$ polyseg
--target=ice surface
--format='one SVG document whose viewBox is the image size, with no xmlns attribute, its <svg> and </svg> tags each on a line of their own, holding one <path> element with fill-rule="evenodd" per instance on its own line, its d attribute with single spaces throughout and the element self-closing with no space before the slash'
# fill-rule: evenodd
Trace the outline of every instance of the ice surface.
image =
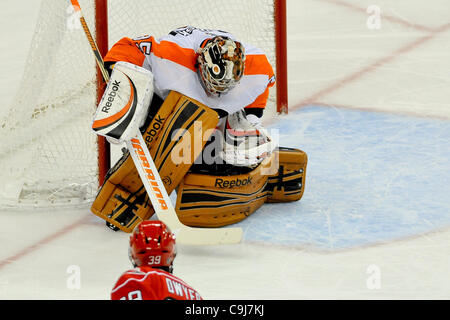
<svg viewBox="0 0 450 320">
<path fill-rule="evenodd" d="M 269 128 L 280 129 L 281 145 L 303 149 L 309 156 L 305 194 L 298 203 L 266 205 L 240 224 L 245 231 L 243 244 L 229 246 L 195 247 L 180 246 L 174 273 L 196 288 L 206 299 L 450 299 L 450 154 L 449 59 L 444 57 L 449 52 L 450 8 L 448 1 L 435 1 L 429 6 L 418 0 L 376 1 L 383 13 L 381 29 L 368 29 L 366 24 L 369 14 L 365 11 L 372 1 L 329 0 L 288 0 L 288 45 L 290 114 L 267 122 Z M 108 299 L 110 290 L 118 276 L 130 266 L 127 257 L 127 234 L 112 232 L 85 207 L 67 210 L 0 212 L 3 229 L 0 238 L 0 299 Z M 39 0 L 25 6 L 10 1 L 0 13 L 2 46 L 0 52 L 0 67 L 4 70 L 0 83 L 0 105 L 5 109 L 18 86 L 32 33 Z M 70 289 L 71 266 L 76 266 L 81 273 L 80 289 Z M 371 286 L 375 274 L 379 274 L 379 286 Z"/>
<path fill-rule="evenodd" d="M 291 245 L 308 244 L 325 249 L 342 249 L 410 236 L 450 226 L 449 202 L 450 156 L 450 122 L 444 121 L 317 106 L 308 106 L 290 114 L 288 118 L 278 121 L 271 129 L 280 129 L 280 141 L 286 146 L 300 148 L 308 154 L 309 161 L 306 174 L 306 191 L 300 203 L 267 204 L 252 217 L 243 221 L 241 225 L 247 230 L 246 240 Z"/>
</svg>

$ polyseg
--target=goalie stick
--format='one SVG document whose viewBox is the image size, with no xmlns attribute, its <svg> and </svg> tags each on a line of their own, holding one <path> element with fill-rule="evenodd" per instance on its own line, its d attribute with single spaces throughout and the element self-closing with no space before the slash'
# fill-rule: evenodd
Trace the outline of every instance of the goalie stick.
<svg viewBox="0 0 450 320">
<path fill-rule="evenodd" d="M 184 225 L 180 222 L 155 165 L 143 138 L 141 133 L 138 129 L 136 136 L 130 140 L 126 140 L 126 144 L 132 158 L 153 206 L 158 219 L 162 221 L 175 233 L 177 240 L 180 244 L 199 245 L 232 244 L 241 242 L 243 232 L 242 228 L 195 228 Z M 79 16 L 81 24 L 90 44 L 100 70 L 106 83 L 109 81 L 109 75 L 104 66 L 103 59 L 82 14 L 78 0 L 70 0 L 75 11 Z"/>
</svg>

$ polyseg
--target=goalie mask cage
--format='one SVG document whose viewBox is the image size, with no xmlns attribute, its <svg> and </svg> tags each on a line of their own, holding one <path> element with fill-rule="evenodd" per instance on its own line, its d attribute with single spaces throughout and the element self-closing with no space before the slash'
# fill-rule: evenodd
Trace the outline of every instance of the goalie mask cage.
<svg viewBox="0 0 450 320">
<path fill-rule="evenodd" d="M 109 155 L 108 146 L 92 132 L 91 126 L 97 103 L 104 87 L 92 52 L 77 16 L 68 0 L 42 0 L 41 7 L 22 81 L 13 103 L 0 115 L 0 208 L 45 207 L 60 205 L 76 205 L 91 202 L 96 194 L 98 187 L 109 167 Z M 286 0 L 132 0 L 79 0 L 83 14 L 103 56 L 116 41 L 125 36 L 134 37 L 150 34 L 158 38 L 179 27 L 189 25 L 204 28 L 225 30 L 235 35 L 240 41 L 250 43 L 264 50 L 276 72 L 277 82 L 270 95 L 266 113 L 287 112 L 286 35 Z"/>
</svg>

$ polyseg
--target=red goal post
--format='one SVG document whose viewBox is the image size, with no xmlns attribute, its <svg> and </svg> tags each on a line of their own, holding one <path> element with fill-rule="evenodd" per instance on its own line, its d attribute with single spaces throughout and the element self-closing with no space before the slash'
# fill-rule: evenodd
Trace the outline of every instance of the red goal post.
<svg viewBox="0 0 450 320">
<path fill-rule="evenodd" d="M 108 21 L 108 0 L 96 0 L 95 11 L 95 32 L 97 44 L 103 58 L 109 50 Z M 111 165 L 111 161 L 110 146 L 105 137 L 98 136 L 98 164 L 99 174 L 98 172 L 99 186 L 103 185 L 104 179 Z M 98 66 L 96 66 L 96 81 L 97 89 L 96 93 L 97 105 L 100 103 L 105 87 L 103 76 Z"/>
<path fill-rule="evenodd" d="M 277 89 L 277 112 L 288 114 L 288 98 L 287 75 L 287 31 L 286 0 L 274 0 L 274 9 L 276 49 L 276 67 Z"/>
</svg>

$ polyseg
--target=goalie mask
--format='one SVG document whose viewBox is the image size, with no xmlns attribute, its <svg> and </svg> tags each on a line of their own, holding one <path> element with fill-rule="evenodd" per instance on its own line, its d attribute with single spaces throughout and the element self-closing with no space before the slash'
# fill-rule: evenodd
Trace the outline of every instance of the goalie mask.
<svg viewBox="0 0 450 320">
<path fill-rule="evenodd" d="M 139 224 L 133 231 L 130 237 L 129 250 L 129 257 L 134 267 L 139 266 L 162 267 L 167 267 L 169 272 L 172 272 L 172 265 L 177 253 L 175 241 L 175 236 L 163 222 L 155 220 L 155 221 L 146 220 Z"/>
<path fill-rule="evenodd" d="M 213 95 L 219 96 L 227 92 L 237 85 L 244 73 L 245 56 L 244 49 L 240 42 L 234 41 L 228 38 L 218 36 L 205 41 L 198 53 L 198 70 L 201 81 L 207 93 Z"/>
</svg>

